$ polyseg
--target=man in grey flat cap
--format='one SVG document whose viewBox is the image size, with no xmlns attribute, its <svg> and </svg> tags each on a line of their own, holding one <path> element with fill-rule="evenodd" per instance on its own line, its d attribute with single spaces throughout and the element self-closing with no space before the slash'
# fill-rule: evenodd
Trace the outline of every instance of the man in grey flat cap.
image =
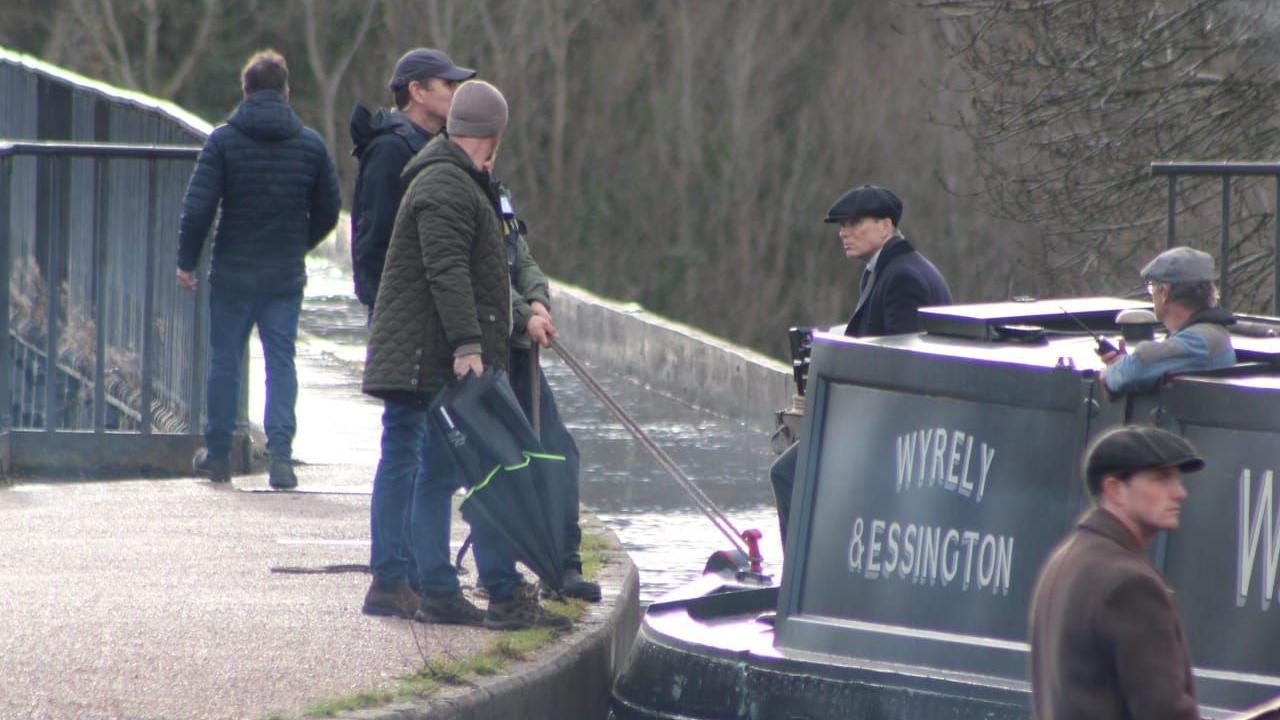
<svg viewBox="0 0 1280 720">
<path fill-rule="evenodd" d="M 416 618 L 425 622 L 482 626 L 494 629 L 569 626 L 569 619 L 542 611 L 535 588 L 524 582 L 503 542 L 481 523 L 471 526 L 479 582 L 489 592 L 489 609 L 480 612 L 462 593 L 449 548 L 452 495 L 461 482 L 454 472 L 432 470 L 421 463 L 432 451 L 426 408 L 448 381 L 508 367 L 512 322 L 512 301 L 499 198 L 490 175 L 508 118 L 507 102 L 497 88 L 483 81 L 469 80 L 457 88 L 447 117 L 448 133 L 436 137 L 406 165 L 404 174 L 408 187 L 397 214 L 372 320 L 362 390 L 397 406 L 393 424 L 385 424 L 376 482 L 412 488 L 411 537 L 422 592 Z M 401 518 L 389 517 L 390 530 Z"/>
<path fill-rule="evenodd" d="M 1165 340 L 1139 343 L 1132 353 L 1126 353 L 1123 348 L 1102 358 L 1106 366 L 1101 377 L 1107 390 L 1114 394 L 1151 390 L 1169 373 L 1224 368 L 1234 364 L 1236 359 L 1227 327 L 1236 322 L 1232 314 L 1217 305 L 1217 290 L 1214 284 L 1214 261 L 1207 253 L 1186 247 L 1179 247 L 1164 251 L 1142 269 L 1141 276 L 1152 299 L 1155 314 L 1170 333 Z"/>
<path fill-rule="evenodd" d="M 1190 657 L 1172 593 L 1144 551 L 1160 532 L 1176 530 L 1187 494 L 1182 475 L 1199 471 L 1206 465 L 1193 446 L 1180 436 L 1155 427 L 1127 426 L 1108 431 L 1094 442 L 1085 458 L 1086 488 L 1094 506 L 1081 518 L 1073 532 L 1054 550 L 1040 571 L 1031 602 L 1029 624 L 1033 716 L 1039 720 L 1117 720 L 1137 718 L 1196 720 L 1200 717 L 1194 692 Z"/>
</svg>

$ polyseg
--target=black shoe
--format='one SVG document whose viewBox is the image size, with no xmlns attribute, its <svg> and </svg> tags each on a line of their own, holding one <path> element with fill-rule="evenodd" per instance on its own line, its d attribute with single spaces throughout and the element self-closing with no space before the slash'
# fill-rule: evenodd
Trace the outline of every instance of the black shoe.
<svg viewBox="0 0 1280 720">
<path fill-rule="evenodd" d="M 420 622 L 429 623 L 475 626 L 483 626 L 485 622 L 485 613 L 473 604 L 460 592 L 446 595 L 435 595 L 424 593 L 421 596 L 420 604 L 414 618 Z"/>
<path fill-rule="evenodd" d="M 594 603 L 602 600 L 602 592 L 599 584 L 585 579 L 577 568 L 571 568 L 565 572 L 563 581 L 565 595 Z"/>
<path fill-rule="evenodd" d="M 513 597 L 506 601 L 490 601 L 482 621 L 485 628 L 496 630 L 518 630 L 539 627 L 545 627 L 555 629 L 567 629 L 573 626 L 570 618 L 546 611 L 538 602 L 538 592 L 535 585 L 522 585 L 515 588 Z"/>
<path fill-rule="evenodd" d="M 193 469 L 195 473 L 206 477 L 215 483 L 229 483 L 231 478 L 229 459 L 224 457 L 220 458 L 211 457 L 206 448 L 201 448 L 196 453 L 193 459 Z"/>
<path fill-rule="evenodd" d="M 602 600 L 602 592 L 598 583 L 586 580 L 577 568 L 568 568 L 564 573 L 562 582 L 563 586 L 563 596 L 575 598 L 594 603 Z M 554 592 L 544 585 L 541 593 L 544 598 L 554 597 Z"/>
<path fill-rule="evenodd" d="M 297 478 L 290 459 L 272 459 L 269 468 L 269 483 L 272 488 L 282 490 L 286 490 L 296 488 L 298 484 Z"/>
</svg>

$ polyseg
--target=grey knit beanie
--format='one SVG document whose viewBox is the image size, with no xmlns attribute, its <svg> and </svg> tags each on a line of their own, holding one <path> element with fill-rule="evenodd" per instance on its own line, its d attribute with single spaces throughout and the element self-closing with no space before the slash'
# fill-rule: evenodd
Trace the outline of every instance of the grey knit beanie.
<svg viewBox="0 0 1280 720">
<path fill-rule="evenodd" d="M 508 106 L 502 93 L 490 83 L 480 80 L 469 80 L 458 87 L 454 94 L 448 115 L 446 127 L 450 135 L 462 137 L 481 138 L 495 137 L 503 132 L 508 120 Z"/>
</svg>

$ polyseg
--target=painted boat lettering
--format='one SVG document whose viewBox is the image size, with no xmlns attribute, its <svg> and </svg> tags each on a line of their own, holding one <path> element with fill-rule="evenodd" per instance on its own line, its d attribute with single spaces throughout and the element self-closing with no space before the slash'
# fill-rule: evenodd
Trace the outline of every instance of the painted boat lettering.
<svg viewBox="0 0 1280 720">
<path fill-rule="evenodd" d="M 1253 474 L 1249 468 L 1243 468 L 1238 479 L 1239 500 L 1236 605 L 1241 608 L 1246 605 L 1252 586 L 1258 563 L 1262 564 L 1260 598 L 1262 611 L 1268 611 L 1276 589 L 1277 571 L 1280 566 L 1280 508 L 1274 500 L 1274 473 L 1269 469 L 1259 475 L 1256 494 L 1253 490 Z"/>
<path fill-rule="evenodd" d="M 924 428 L 900 435 L 896 438 L 897 460 L 896 489 L 899 493 L 912 488 L 940 488 L 981 503 L 996 453 L 995 448 L 962 431 L 943 428 Z"/>
<path fill-rule="evenodd" d="M 884 579 L 947 587 L 958 585 L 961 591 L 990 589 L 993 594 L 1007 595 L 1011 584 L 1014 537 L 939 526 L 930 526 L 871 518 L 866 522 L 858 516 L 853 523 L 848 553 L 848 570 L 869 580 Z"/>
</svg>

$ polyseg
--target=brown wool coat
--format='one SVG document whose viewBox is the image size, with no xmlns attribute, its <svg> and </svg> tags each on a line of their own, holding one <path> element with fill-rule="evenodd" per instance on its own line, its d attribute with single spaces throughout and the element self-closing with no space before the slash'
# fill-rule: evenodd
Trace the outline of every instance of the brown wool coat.
<svg viewBox="0 0 1280 720">
<path fill-rule="evenodd" d="M 1056 548 L 1042 570 L 1032 598 L 1030 618 L 1031 661 L 1034 714 L 1040 720 L 1198 720 L 1199 715 L 1193 689 L 1190 658 L 1170 588 L 1147 559 L 1137 538 L 1107 511 L 1095 507 L 1083 517 L 1074 531 Z"/>
</svg>

